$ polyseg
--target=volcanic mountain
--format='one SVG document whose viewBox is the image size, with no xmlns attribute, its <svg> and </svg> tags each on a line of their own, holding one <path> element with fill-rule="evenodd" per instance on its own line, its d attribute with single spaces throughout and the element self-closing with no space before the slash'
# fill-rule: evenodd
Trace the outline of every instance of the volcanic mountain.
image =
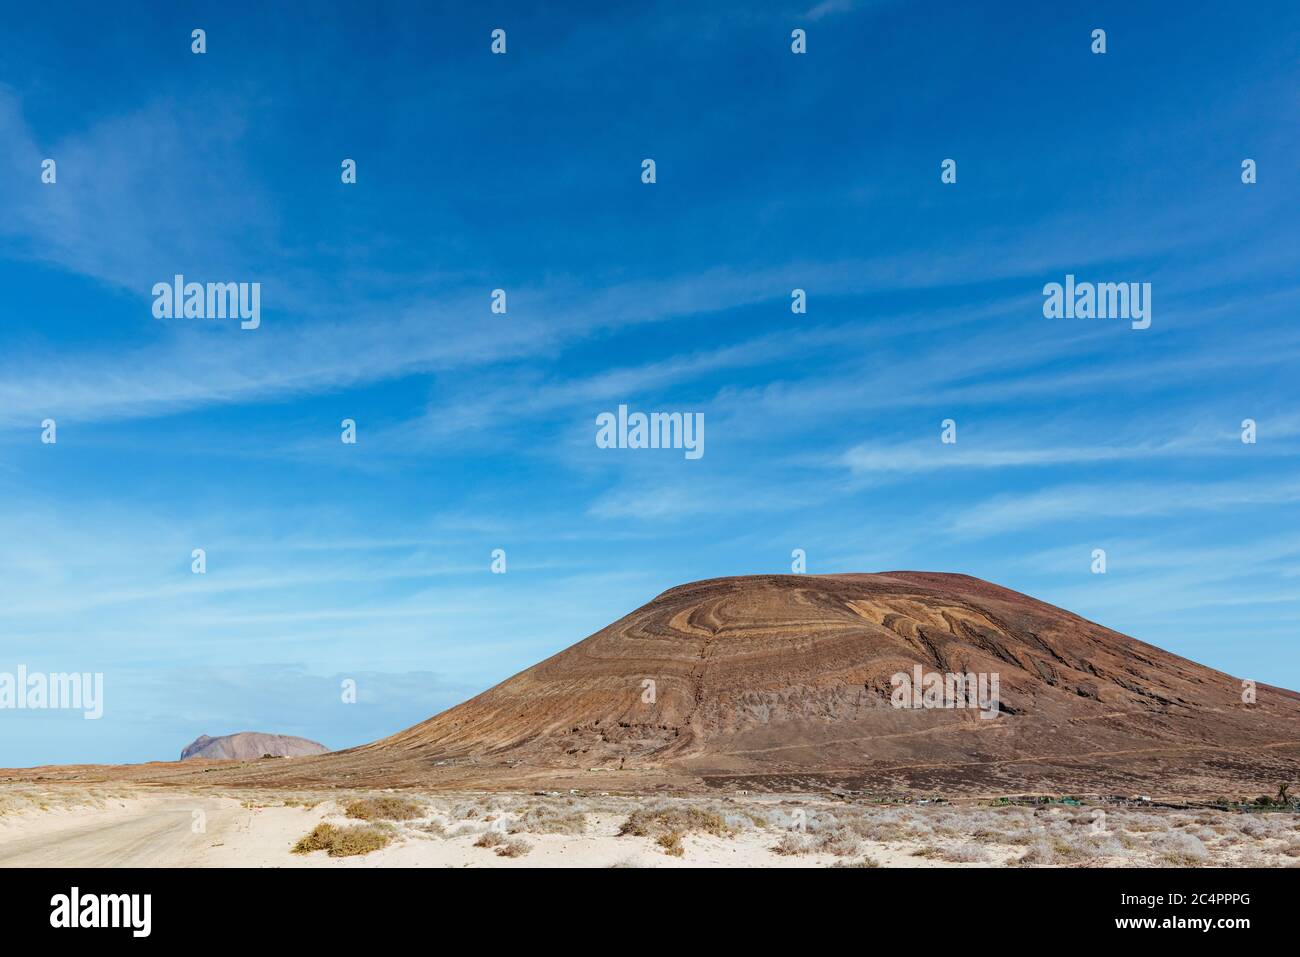
<svg viewBox="0 0 1300 957">
<path fill-rule="evenodd" d="M 181 751 L 180 760 L 187 760 L 192 758 L 253 760 L 265 757 L 296 757 L 326 753 L 329 749 L 319 743 L 300 737 L 254 732 L 241 732 L 235 734 L 213 737 L 202 735 Z"/>
<path fill-rule="evenodd" d="M 705 783 L 762 789 L 821 785 L 873 790 L 1067 790 L 1147 793 L 1171 786 L 1204 793 L 1252 796 L 1300 776 L 1300 694 L 1258 684 L 1253 703 L 1243 702 L 1243 682 L 1013 591 L 964 575 L 892 571 L 884 574 L 760 576 L 708 580 L 673 588 L 614 624 L 459 706 L 356 752 L 399 760 L 414 757 L 581 769 L 656 766 L 700 777 Z M 998 676 L 996 715 L 971 708 L 896 707 L 894 674 L 914 675 L 918 664 L 923 673 Z"/>
<path fill-rule="evenodd" d="M 456 707 L 374 744 L 290 762 L 254 762 L 202 775 L 207 783 L 238 784 L 519 788 L 540 786 L 643 790 L 665 787 L 764 790 L 841 789 L 861 793 L 1001 794 L 1028 793 L 1254 797 L 1300 779 L 1300 694 L 1241 681 L 1013 591 L 964 575 L 911 572 L 875 574 L 755 576 L 708 580 L 676 587 L 600 631 Z M 894 676 L 917 674 L 997 676 L 996 701 L 991 707 L 902 707 Z M 180 777 L 155 768 L 153 778 Z"/>
</svg>

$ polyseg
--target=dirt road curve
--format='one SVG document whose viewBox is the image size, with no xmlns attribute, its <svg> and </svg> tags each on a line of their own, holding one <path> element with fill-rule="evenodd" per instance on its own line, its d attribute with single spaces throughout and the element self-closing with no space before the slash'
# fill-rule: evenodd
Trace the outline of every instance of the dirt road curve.
<svg viewBox="0 0 1300 957">
<path fill-rule="evenodd" d="M 201 862 L 209 848 L 222 841 L 222 835 L 246 824 L 247 813 L 230 802 L 198 797 L 164 798 L 142 806 L 134 805 L 122 814 L 96 814 L 90 823 L 70 821 L 67 826 L 26 834 L 21 830 L 0 834 L 0 867 L 50 866 L 105 867 L 140 866 L 192 866 Z M 202 812 L 202 830 L 196 834 L 195 811 Z"/>
</svg>

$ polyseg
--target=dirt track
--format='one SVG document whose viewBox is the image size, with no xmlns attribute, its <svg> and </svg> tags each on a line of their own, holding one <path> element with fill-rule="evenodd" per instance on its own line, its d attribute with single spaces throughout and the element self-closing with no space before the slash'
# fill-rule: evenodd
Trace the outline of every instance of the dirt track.
<svg viewBox="0 0 1300 957">
<path fill-rule="evenodd" d="M 48 866 L 77 867 L 174 866 L 193 863 L 226 832 L 246 824 L 248 813 L 232 801 L 188 795 L 129 802 L 128 806 L 74 817 L 56 816 L 27 831 L 0 834 L 0 867 Z M 193 827 L 195 810 L 204 813 L 204 832 L 195 834 Z"/>
</svg>

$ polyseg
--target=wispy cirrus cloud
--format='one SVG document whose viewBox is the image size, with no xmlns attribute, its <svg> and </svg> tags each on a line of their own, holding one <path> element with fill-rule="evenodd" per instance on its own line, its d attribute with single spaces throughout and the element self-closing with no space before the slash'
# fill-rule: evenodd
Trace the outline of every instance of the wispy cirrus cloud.
<svg viewBox="0 0 1300 957">
<path fill-rule="evenodd" d="M 1085 466 L 1166 458 L 1211 458 L 1243 454 L 1241 431 L 1235 422 L 1212 423 L 1208 413 L 1201 413 L 1201 422 L 1190 429 L 1183 423 L 1192 416 L 1186 414 L 1158 426 L 1151 417 L 1142 422 L 1148 435 L 1166 437 L 1136 438 L 1118 442 L 1083 423 L 1058 421 L 1032 435 L 1018 434 L 1014 445 L 995 440 L 986 434 L 949 445 L 939 443 L 937 428 L 934 439 L 856 445 L 845 452 L 839 461 L 857 475 L 901 475 L 948 470 L 978 470 L 1025 469 L 1067 465 Z M 1270 442 L 1249 452 L 1255 456 L 1300 455 L 1300 444 L 1284 441 L 1300 435 L 1300 417 L 1293 413 L 1259 414 L 1267 429 Z M 1057 436 L 1070 435 L 1073 444 L 1058 444 Z"/>
<path fill-rule="evenodd" d="M 995 496 L 964 509 L 950 524 L 950 530 L 957 535 L 991 535 L 1056 522 L 1086 521 L 1107 518 L 1138 518 L 1254 506 L 1279 506 L 1300 503 L 1300 482 L 1288 480 L 1269 481 L 1136 483 L 1109 483 L 1105 486 L 1080 484 L 1055 486 L 1030 492 Z"/>
</svg>

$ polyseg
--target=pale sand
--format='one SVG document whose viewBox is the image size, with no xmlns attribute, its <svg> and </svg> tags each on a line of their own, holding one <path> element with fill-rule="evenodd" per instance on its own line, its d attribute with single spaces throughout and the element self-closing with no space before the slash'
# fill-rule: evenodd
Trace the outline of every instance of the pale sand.
<svg viewBox="0 0 1300 957">
<path fill-rule="evenodd" d="M 365 792 L 285 795 L 267 792 L 189 792 L 172 789 L 79 787 L 39 789 L 29 786 L 22 792 L 0 788 L 0 866 L 529 867 L 822 867 L 871 859 L 884 867 L 1000 866 L 1016 861 L 1037 842 L 1059 849 L 1050 864 L 1129 866 L 1182 864 L 1288 866 L 1300 861 L 1300 825 L 1295 814 L 1242 815 L 1217 812 L 1110 811 L 1099 834 L 1088 808 L 905 807 L 852 805 L 816 797 L 646 798 L 595 795 L 555 796 Z M 350 797 L 375 795 L 413 799 L 421 805 L 421 818 L 392 824 L 395 843 L 362 856 L 331 858 L 324 852 L 292 854 L 293 845 L 322 821 L 347 828 L 361 823 L 344 817 L 343 808 Z M 716 810 L 737 829 L 730 838 L 690 832 L 681 839 L 683 856 L 671 856 L 650 837 L 617 835 L 632 810 L 647 807 L 692 807 Z M 585 831 L 580 834 L 533 833 L 519 815 L 529 810 L 577 817 Z M 526 855 L 509 859 L 474 843 L 494 824 L 531 847 Z M 837 834 L 839 855 L 820 850 L 785 856 L 772 850 L 791 833 L 796 846 Z M 1169 849 L 1187 846 L 1204 857 L 1172 861 Z M 420 829 L 432 821 L 454 835 L 441 836 Z M 321 802 L 311 807 L 284 805 L 284 800 Z M 981 860 L 963 862 L 972 844 Z"/>
</svg>

